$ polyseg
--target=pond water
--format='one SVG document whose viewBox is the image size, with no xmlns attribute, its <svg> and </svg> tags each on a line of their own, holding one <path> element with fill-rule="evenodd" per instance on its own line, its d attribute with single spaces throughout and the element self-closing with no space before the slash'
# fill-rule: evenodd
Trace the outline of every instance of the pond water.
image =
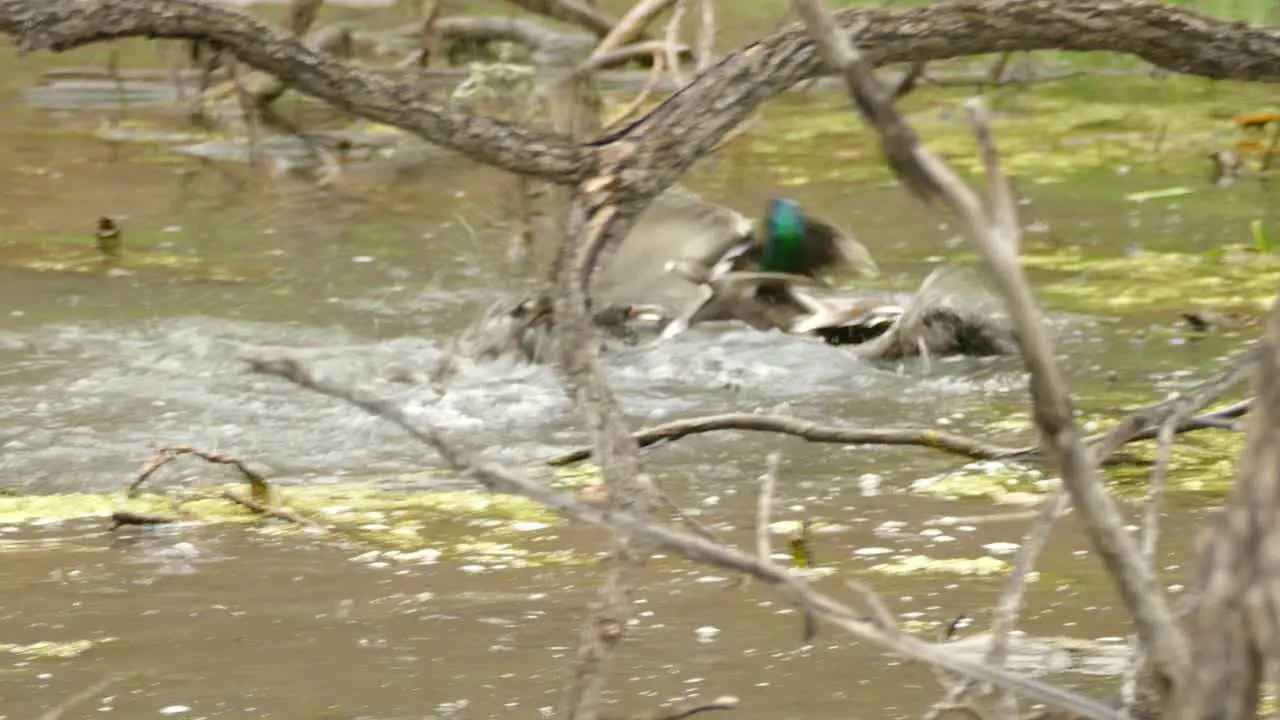
<svg viewBox="0 0 1280 720">
<path fill-rule="evenodd" d="M 130 480 L 159 444 L 190 445 L 263 463 L 282 488 L 356 483 L 418 493 L 471 486 L 436 472 L 438 458 L 394 428 L 340 403 L 246 371 L 237 356 L 244 348 L 271 347 L 400 399 L 493 460 L 532 465 L 584 442 L 578 419 L 550 369 L 507 360 L 464 365 L 445 389 L 387 380 L 392 367 L 426 374 L 486 306 L 532 285 L 553 250 L 544 232 L 526 270 L 508 265 L 510 177 L 448 154 L 431 154 L 411 167 L 353 165 L 331 186 L 178 151 L 183 142 L 109 142 L 102 127 L 188 131 L 172 105 L 65 102 L 76 88 L 36 92 L 43 68 L 98 62 L 100 49 L 67 57 L 0 60 L 0 479 L 7 494 L 108 493 Z M 607 536 L 569 523 L 546 523 L 516 543 L 578 557 L 573 563 L 478 562 L 461 552 L 428 562 L 389 562 L 369 555 L 377 543 L 260 529 L 243 523 L 109 529 L 103 517 L 0 524 L 0 718 L 33 717 L 114 672 L 131 673 L 77 706 L 71 717 L 106 711 L 128 717 L 490 717 L 547 713 L 557 702 Z M 999 100 L 1016 171 L 1030 263 L 1071 384 L 1089 428 L 1195 382 L 1248 339 L 1276 270 L 1196 265 L 1227 244 L 1250 243 L 1249 221 L 1272 219 L 1274 192 L 1252 181 L 1215 189 L 1206 179 L 1205 147 L 1232 140 L 1225 107 L 1247 112 L 1265 88 L 1162 87 L 1144 78 L 1110 91 L 1106 78 Z M 987 544 L 1017 542 L 1028 522 L 1017 506 L 916 492 L 924 480 L 960 470 L 966 461 L 921 448 L 837 447 L 742 433 L 717 433 L 649 449 L 645 460 L 673 499 L 739 545 L 750 546 L 757 481 L 769 450 L 782 452 L 777 519 L 826 523 L 811 539 L 818 564 L 866 577 L 895 611 L 932 634 L 961 613 L 985 623 L 1003 574 L 881 573 L 875 566 L 911 557 L 991 558 Z M 828 630 L 804 647 L 797 615 L 764 586 L 731 586 L 721 573 L 659 556 L 637 597 L 639 615 L 619 655 L 608 695 L 619 712 L 642 712 L 667 699 L 737 694 L 751 714 L 816 720 L 848 716 L 851 706 L 892 718 L 919 714 L 941 693 L 930 673 Z M 776 412 L 859 426 L 931 426 L 1015 445 L 1028 442 L 1023 372 L 1013 357 L 879 368 L 824 344 L 727 327 L 702 327 L 660 346 L 631 348 L 607 356 L 610 382 L 636 425 L 717 412 Z M 689 187 L 752 215 L 779 191 L 859 235 L 883 268 L 873 293 L 909 293 L 941 259 L 966 261 L 954 227 L 915 204 L 876 167 L 872 144 L 840 95 L 808 92 L 778 100 L 758 128 L 689 174 Z M 1110 584 L 1073 517 L 1066 519 L 1038 566 L 1021 629 L 1032 635 L 1111 639 L 1128 631 Z M 963 163 L 953 92 L 925 91 L 907 102 L 921 132 Z M 1204 499 L 1189 493 L 1167 504 L 1160 565 L 1175 585 Z M 93 271 L 92 227 L 101 214 L 120 219 L 130 275 Z M 1240 313 L 1241 328 L 1198 338 L 1181 327 L 1180 313 L 1206 306 Z M 154 481 L 161 487 L 232 479 L 219 469 L 185 462 Z M 1144 124 L 1157 100 L 1173 103 L 1165 150 L 1150 152 L 1160 126 Z M 484 538 L 486 524 L 423 528 L 424 539 Z M 1093 687 L 1105 673 L 1077 669 L 1053 674 L 1065 684 Z M 1064 131 L 1059 98 L 1091 97 Z M 1190 193 L 1138 202 L 1131 193 L 1182 187 Z M 163 97 L 157 86 L 139 86 L 130 97 Z M 1177 116 L 1178 107 L 1198 110 L 1197 122 Z M 817 581 L 839 595 L 838 577 Z"/>
</svg>

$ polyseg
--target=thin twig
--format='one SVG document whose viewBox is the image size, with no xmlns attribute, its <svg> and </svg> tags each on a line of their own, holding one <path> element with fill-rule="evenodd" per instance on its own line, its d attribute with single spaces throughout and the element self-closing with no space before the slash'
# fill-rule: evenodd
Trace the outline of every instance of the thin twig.
<svg viewBox="0 0 1280 720">
<path fill-rule="evenodd" d="M 670 72 L 672 79 L 678 87 L 684 87 L 686 78 L 680 68 L 679 45 L 679 39 L 681 24 L 687 11 L 689 0 L 677 0 L 667 24 L 665 35 L 665 51 L 666 63 Z"/>
<path fill-rule="evenodd" d="M 65 712 L 74 706 L 92 697 L 118 681 L 130 677 L 134 673 L 117 673 L 102 679 L 85 689 L 66 699 L 53 708 L 41 715 L 39 720 L 60 720 Z"/>
<path fill-rule="evenodd" d="M 995 666 L 1004 667 L 1007 661 L 1009 641 L 1012 632 L 1016 627 L 1025 592 L 1026 580 L 1046 544 L 1056 522 L 1069 508 L 1069 497 L 1063 487 L 1059 486 L 1051 495 L 1035 518 L 1011 561 L 1010 575 L 996 604 L 990 632 L 991 636 L 983 661 Z M 944 698 L 933 705 L 924 716 L 924 720 L 934 720 L 942 713 L 958 704 L 964 704 L 966 696 L 974 684 L 971 679 L 964 679 L 950 686 Z M 1017 718 L 1017 699 L 1004 691 L 997 701 L 998 718 Z"/>
<path fill-rule="evenodd" d="M 656 16 L 672 5 L 676 0 L 638 0 L 597 45 L 585 62 L 592 63 L 596 57 L 629 43 L 640 35 Z"/>
<path fill-rule="evenodd" d="M 232 456 L 206 452 L 190 446 L 163 446 L 156 449 L 152 457 L 142 466 L 134 480 L 125 489 L 126 497 L 134 497 L 139 487 L 149 479 L 157 470 L 182 455 L 192 455 L 212 464 L 232 465 L 250 485 L 254 498 L 265 497 L 270 493 L 270 486 L 262 475 L 253 470 L 244 462 Z"/>
<path fill-rule="evenodd" d="M 1140 540 L 1140 551 L 1145 561 L 1154 567 L 1158 547 L 1160 508 L 1162 496 L 1165 488 L 1176 428 L 1182 419 L 1183 412 L 1174 411 L 1160 427 L 1154 466 L 1151 473 L 1149 486 L 1144 501 Z M 1145 650 L 1139 637 L 1131 636 L 1129 640 L 1132 652 L 1127 662 L 1121 685 L 1121 702 L 1125 712 L 1132 717 L 1136 702 L 1138 675 L 1145 662 Z"/>
<path fill-rule="evenodd" d="M 604 378 L 599 352 L 599 337 L 592 320 L 587 289 L 603 245 L 627 232 L 635 217 L 623 215 L 609 200 L 608 189 L 614 180 L 609 174 L 617 171 L 617 165 L 604 163 L 598 176 L 575 193 L 569 204 L 569 216 L 557 261 L 552 312 L 556 323 L 557 363 L 565 389 L 580 410 L 598 455 L 608 497 L 608 512 L 627 511 L 647 521 L 657 503 L 652 484 L 641 478 L 639 452 L 620 406 Z M 609 664 L 633 611 L 631 599 L 651 550 L 632 536 L 614 534 L 609 567 L 582 630 L 573 674 L 560 709 L 561 720 L 586 720 L 597 717 Z M 621 162 L 626 156 L 615 156 L 613 162 Z"/>
<path fill-rule="evenodd" d="M 891 96 L 885 91 L 846 34 L 840 33 L 832 15 L 816 0 L 796 0 L 793 4 L 819 48 L 820 54 L 828 67 L 841 73 L 850 97 L 861 116 L 877 131 L 888 164 L 907 189 L 923 201 L 929 202 L 939 197 L 942 191 L 935 176 L 913 162 L 912 155 L 920 144 L 915 132 L 893 108 Z"/>
<path fill-rule="evenodd" d="M 1030 458 L 1040 453 L 1039 447 L 1008 447 L 930 428 L 852 428 L 828 425 L 790 416 L 747 413 L 730 413 L 681 419 L 637 431 L 633 436 L 642 448 L 703 433 L 725 431 L 773 432 L 801 438 L 811 442 L 852 445 L 916 446 L 929 448 L 977 460 L 994 460 Z M 1160 411 L 1169 401 L 1162 400 L 1122 419 L 1114 429 L 1084 439 L 1094 452 L 1096 462 L 1101 463 L 1126 443 L 1153 438 L 1158 429 L 1146 426 L 1146 417 L 1163 416 Z M 1245 415 L 1251 406 L 1251 401 L 1245 400 L 1228 407 L 1181 421 L 1175 432 L 1180 434 L 1207 429 L 1221 429 L 1234 426 L 1223 422 Z M 581 448 L 546 460 L 547 465 L 562 466 L 590 459 L 592 452 L 589 448 Z M 1221 394 L 1216 394 L 1202 404 L 1213 403 Z"/>
<path fill-rule="evenodd" d="M 621 110 L 611 119 L 606 122 L 606 129 L 614 129 L 627 122 L 636 113 L 640 110 L 658 85 L 666 68 L 666 55 L 659 51 L 655 51 L 652 56 L 652 65 L 645 84 L 628 105 Z"/>
<path fill-rule="evenodd" d="M 714 45 L 716 34 L 716 25 L 714 0 L 699 0 L 701 13 L 698 34 L 696 42 L 697 50 L 697 70 L 700 74 L 712 65 L 714 54 Z"/>
<path fill-rule="evenodd" d="M 772 557 L 770 530 L 773 498 L 777 482 L 777 476 L 780 454 L 776 451 L 770 453 L 766 459 L 766 469 L 762 477 L 757 506 L 756 531 L 756 553 L 761 558 L 767 560 Z"/>
<path fill-rule="evenodd" d="M 327 531 L 326 527 L 288 508 L 271 506 L 263 504 L 226 488 L 221 494 L 223 498 L 240 505 L 256 513 L 276 518 L 322 531 Z"/>
<path fill-rule="evenodd" d="M 849 428 L 827 425 L 790 416 L 746 413 L 730 413 L 677 420 L 637 431 L 633 436 L 641 447 L 703 433 L 729 430 L 778 433 L 798 437 L 812 442 L 842 444 L 911 445 L 932 448 L 974 459 L 998 459 L 1017 456 L 1022 450 L 984 443 L 951 433 L 924 428 Z M 549 459 L 546 463 L 553 466 L 567 465 L 591 458 L 591 450 L 584 448 Z"/>
</svg>

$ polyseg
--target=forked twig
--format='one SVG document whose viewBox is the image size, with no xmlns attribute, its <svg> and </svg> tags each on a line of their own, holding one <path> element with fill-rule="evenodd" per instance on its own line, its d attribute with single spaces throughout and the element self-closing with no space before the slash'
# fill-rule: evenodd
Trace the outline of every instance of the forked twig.
<svg viewBox="0 0 1280 720">
<path fill-rule="evenodd" d="M 135 497 L 139 487 L 147 481 L 157 471 L 180 456 L 191 455 L 213 464 L 232 465 L 250 485 L 254 497 L 265 497 L 269 495 L 270 487 L 265 478 L 251 468 L 244 462 L 232 456 L 207 452 L 191 446 L 163 446 L 156 449 L 152 457 L 139 469 L 137 477 L 125 488 L 126 497 Z"/>
<path fill-rule="evenodd" d="M 287 508 L 276 506 L 272 501 L 271 487 L 264 476 L 250 468 L 245 462 L 232 456 L 208 452 L 189 446 L 164 446 L 156 449 L 152 457 L 140 469 L 137 476 L 125 489 L 125 497 L 135 497 L 139 488 L 161 468 L 182 455 L 191 455 L 210 463 L 233 466 L 251 487 L 249 497 L 229 490 L 222 491 L 221 497 L 258 513 L 321 530 L 327 530 L 324 526 Z M 176 521 L 176 519 L 165 520 L 165 516 L 155 516 L 126 512 L 113 513 L 114 526 L 135 524 L 153 524 Z"/>
</svg>

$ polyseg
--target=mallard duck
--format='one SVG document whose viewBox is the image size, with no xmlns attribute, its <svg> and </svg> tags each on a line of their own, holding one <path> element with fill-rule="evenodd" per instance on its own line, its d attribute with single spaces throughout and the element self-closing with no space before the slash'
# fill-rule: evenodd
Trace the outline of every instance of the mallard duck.
<svg viewBox="0 0 1280 720">
<path fill-rule="evenodd" d="M 694 277 L 718 278 L 729 272 L 762 272 L 801 275 L 823 284 L 822 274 L 848 268 L 866 277 L 878 276 L 878 269 L 868 250 L 850 234 L 825 221 L 806 215 L 795 201 L 777 197 L 769 203 L 762 229 L 746 216 L 730 208 L 705 201 L 689 191 L 676 185 L 658 196 L 640 216 L 631 232 L 601 267 L 597 296 L 608 304 L 657 304 L 676 314 L 705 299 L 697 283 L 671 273 L 675 265 Z"/>
<path fill-rule="evenodd" d="M 593 297 L 597 323 L 605 329 L 621 327 L 641 333 L 664 328 L 670 318 L 699 307 L 707 300 L 706 280 L 713 284 L 712 294 L 730 292 L 743 279 L 777 279 L 824 284 L 821 273 L 848 267 L 873 278 L 879 272 L 866 247 L 830 223 L 805 215 L 794 201 L 786 199 L 771 200 L 762 232 L 751 219 L 734 210 L 704 200 L 677 185 L 660 194 L 640 216 L 628 236 L 602 260 Z M 468 335 L 475 354 L 491 357 L 515 348 L 532 361 L 545 356 L 554 323 L 549 295 L 545 293 L 491 310 Z M 761 294 L 784 293 L 784 283 L 767 283 Z M 684 268 L 683 278 L 672 267 Z M 699 316 L 693 320 L 699 322 L 712 318 Z"/>
<path fill-rule="evenodd" d="M 865 357 L 889 361 L 911 356 L 990 355 L 1016 353 L 1018 346 L 1012 327 L 967 269 L 952 267 L 934 269 L 908 303 L 898 304 L 884 300 L 865 298 L 818 298 L 800 290 L 799 285 L 814 284 L 809 278 L 771 274 L 730 273 L 703 285 L 709 292 L 703 303 L 672 323 L 662 335 L 667 339 L 702 321 L 735 319 L 761 330 L 775 329 L 791 334 L 816 336 L 833 345 L 853 345 Z"/>
</svg>

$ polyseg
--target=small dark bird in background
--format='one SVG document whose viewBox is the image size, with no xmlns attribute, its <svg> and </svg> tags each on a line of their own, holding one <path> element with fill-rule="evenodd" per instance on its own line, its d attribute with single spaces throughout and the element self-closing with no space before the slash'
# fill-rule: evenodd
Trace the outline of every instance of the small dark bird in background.
<svg viewBox="0 0 1280 720">
<path fill-rule="evenodd" d="M 107 217 L 100 217 L 97 224 L 97 229 L 95 233 L 95 241 L 96 247 L 106 259 L 114 260 L 119 258 L 122 245 L 122 231 L 115 221 Z"/>
</svg>

